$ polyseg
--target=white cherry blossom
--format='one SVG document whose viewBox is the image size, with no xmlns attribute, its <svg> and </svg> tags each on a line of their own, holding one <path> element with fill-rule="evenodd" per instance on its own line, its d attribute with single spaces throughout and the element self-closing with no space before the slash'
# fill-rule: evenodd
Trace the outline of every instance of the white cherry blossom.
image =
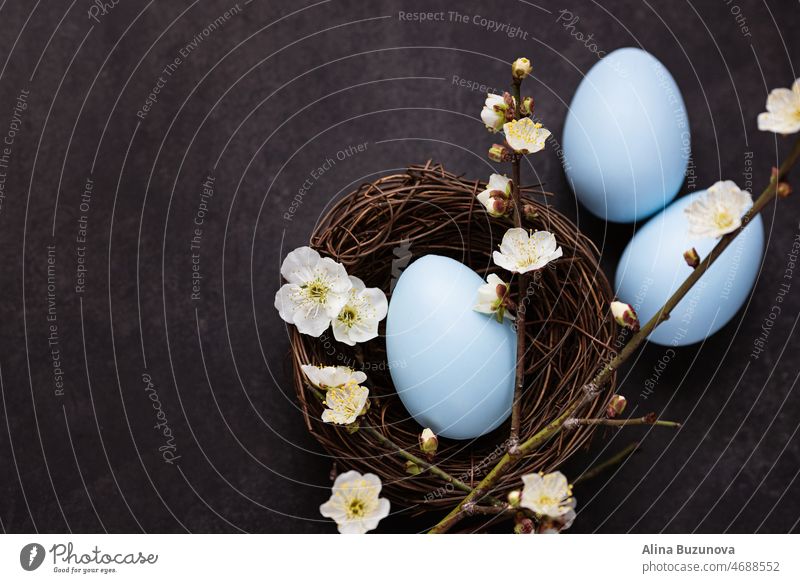
<svg viewBox="0 0 800 583">
<path fill-rule="evenodd" d="M 554 235 L 547 231 L 534 231 L 529 233 L 524 229 L 517 227 L 507 230 L 500 245 L 500 250 L 493 253 L 493 257 L 495 264 L 511 272 L 524 273 L 540 269 L 550 262 L 561 257 L 563 253 L 562 249 L 558 246 Z"/>
<path fill-rule="evenodd" d="M 700 196 L 684 209 L 689 225 L 689 235 L 696 238 L 718 238 L 739 228 L 742 224 L 741 219 L 743 215 L 752 205 L 752 198 L 749 192 L 741 190 L 733 181 L 720 181 L 708 188 L 705 194 Z"/>
<path fill-rule="evenodd" d="M 768 131 L 786 135 L 800 131 L 800 79 L 796 79 L 791 89 L 783 88 L 774 89 L 769 94 L 766 105 L 767 111 L 758 115 L 758 130 Z"/>
<path fill-rule="evenodd" d="M 522 507 L 527 508 L 539 516 L 554 519 L 561 519 L 565 517 L 572 511 L 574 515 L 575 500 L 572 496 L 572 489 L 562 472 L 556 471 L 548 474 L 538 473 L 523 475 L 522 480 L 524 485 L 520 503 Z"/>
<path fill-rule="evenodd" d="M 348 293 L 346 302 L 332 323 L 334 336 L 336 340 L 352 346 L 359 342 L 365 342 L 378 336 L 378 326 L 380 321 L 386 317 L 388 309 L 388 304 L 385 294 L 379 288 L 366 288 L 362 280 L 354 276 L 350 276 L 352 287 Z"/>
<path fill-rule="evenodd" d="M 478 202 L 481 202 L 491 216 L 500 217 L 508 213 L 511 208 L 512 183 L 510 179 L 500 174 L 492 174 L 487 185 L 487 188 L 477 195 Z"/>
<path fill-rule="evenodd" d="M 519 120 L 515 120 L 504 124 L 503 128 L 507 142 L 512 149 L 521 154 L 530 154 L 538 152 L 544 148 L 547 138 L 551 135 L 550 131 L 542 127 L 542 124 L 533 122 L 531 119 L 526 117 Z"/>
<path fill-rule="evenodd" d="M 301 247 L 289 253 L 281 266 L 281 274 L 287 282 L 276 293 L 274 304 L 282 319 L 288 323 L 294 324 L 301 333 L 317 337 L 329 327 L 331 320 L 337 316 L 345 304 L 352 285 L 343 266 L 330 258 L 321 258 L 318 252 L 308 247 Z"/>
<path fill-rule="evenodd" d="M 307 364 L 300 367 L 311 384 L 322 390 L 338 387 L 352 382 L 358 384 L 365 382 L 367 377 L 365 373 L 361 371 L 357 371 L 345 366 L 315 366 Z"/>
<path fill-rule="evenodd" d="M 389 515 L 390 503 L 388 499 L 379 497 L 382 486 L 381 480 L 374 474 L 368 473 L 363 475 L 356 471 L 351 470 L 338 476 L 333 485 L 331 498 L 320 506 L 320 512 L 324 517 L 331 518 L 337 523 L 338 531 L 343 534 L 363 534 L 376 528 L 381 520 Z"/>
</svg>

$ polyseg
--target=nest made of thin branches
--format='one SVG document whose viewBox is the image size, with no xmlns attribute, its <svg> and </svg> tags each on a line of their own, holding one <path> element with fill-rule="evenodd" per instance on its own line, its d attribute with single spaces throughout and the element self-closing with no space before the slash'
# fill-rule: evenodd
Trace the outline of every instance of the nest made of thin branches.
<svg viewBox="0 0 800 583">
<path fill-rule="evenodd" d="M 445 255 L 462 262 L 484 277 L 493 272 L 507 278 L 493 263 L 491 255 L 512 223 L 490 217 L 475 197 L 486 184 L 457 176 L 430 162 L 364 185 L 339 200 L 319 222 L 311 237 L 311 247 L 343 264 L 348 273 L 362 278 L 368 287 L 380 287 L 390 299 L 392 285 L 403 265 L 427 254 Z M 611 359 L 616 326 L 607 311 L 613 296 L 609 283 L 599 267 L 597 248 L 574 224 L 545 203 L 532 198 L 543 191 L 523 189 L 523 197 L 536 208 L 536 217 L 523 223 L 526 228 L 552 231 L 563 250 L 563 258 L 536 274 L 534 291 L 526 311 L 526 357 L 525 388 L 521 400 L 521 440 L 533 435 L 583 395 L 582 387 Z M 291 329 L 291 346 L 294 383 L 309 431 L 337 461 L 339 469 L 375 473 L 383 479 L 385 493 L 394 501 L 423 511 L 452 506 L 464 494 L 428 472 L 413 476 L 406 472 L 405 460 L 361 429 L 351 435 L 344 427 L 323 423 L 320 418 L 324 406 L 306 386 L 301 364 L 344 365 L 366 371 L 372 406 L 359 423 L 373 427 L 405 450 L 420 455 L 418 437 L 422 427 L 409 415 L 395 391 L 387 364 L 383 322 L 377 339 L 351 347 L 335 341 L 329 332 L 316 339 Z M 509 422 L 489 434 L 472 441 L 440 440 L 435 465 L 470 485 L 478 483 L 506 451 Z M 498 481 L 493 492 L 497 495 L 520 487 L 520 476 L 533 471 L 551 471 L 589 440 L 593 427 L 580 427 L 562 432 L 521 461 Z M 613 392 L 613 381 L 585 413 L 590 416 L 601 410 Z M 511 298 L 517 301 L 515 284 Z"/>
</svg>

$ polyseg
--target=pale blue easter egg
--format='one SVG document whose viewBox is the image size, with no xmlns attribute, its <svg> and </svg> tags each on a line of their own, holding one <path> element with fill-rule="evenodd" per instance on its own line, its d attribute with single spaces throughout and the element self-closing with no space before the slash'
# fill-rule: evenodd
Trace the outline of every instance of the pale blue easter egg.
<svg viewBox="0 0 800 583">
<path fill-rule="evenodd" d="M 496 428 L 509 417 L 512 405 L 516 357 L 516 333 L 509 320 L 499 324 L 493 316 L 473 311 L 478 288 L 486 283 L 478 274 L 458 261 L 441 256 L 427 255 L 411 263 L 400 276 L 392 293 L 386 323 L 386 346 L 391 375 L 398 394 L 409 413 L 424 428 L 429 427 L 438 435 L 454 439 L 468 439 L 478 437 Z"/>
<path fill-rule="evenodd" d="M 631 222 L 648 216 L 668 205 L 677 194 L 685 176 L 690 152 L 690 134 L 688 118 L 680 90 L 667 69 L 652 55 L 637 48 L 621 48 L 609 54 L 592 67 L 580 84 L 572 100 L 565 122 L 563 133 L 563 164 L 569 183 L 579 201 L 594 215 L 612 222 Z"/>
<path fill-rule="evenodd" d="M 642 324 L 654 316 L 672 294 L 692 271 L 683 258 L 683 252 L 694 247 L 703 260 L 717 243 L 717 239 L 696 239 L 687 235 L 688 224 L 684 210 L 694 200 L 706 192 L 700 192 L 681 198 L 651 220 L 631 239 L 618 264 L 615 282 L 618 298 L 634 307 Z M 656 328 L 648 340 L 666 346 L 683 346 L 701 341 L 715 333 L 733 318 L 747 299 L 758 274 L 764 248 L 764 230 L 761 216 L 757 215 L 677 305 L 669 319 Z"/>
</svg>

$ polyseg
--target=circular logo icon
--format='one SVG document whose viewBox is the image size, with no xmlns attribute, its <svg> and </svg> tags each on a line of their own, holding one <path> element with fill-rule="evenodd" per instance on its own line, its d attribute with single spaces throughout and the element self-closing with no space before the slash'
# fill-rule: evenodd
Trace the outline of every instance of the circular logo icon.
<svg viewBox="0 0 800 583">
<path fill-rule="evenodd" d="M 44 560 L 46 552 L 43 546 L 37 543 L 29 543 L 23 547 L 20 553 L 20 563 L 23 569 L 27 571 L 32 571 L 40 567 Z"/>
</svg>

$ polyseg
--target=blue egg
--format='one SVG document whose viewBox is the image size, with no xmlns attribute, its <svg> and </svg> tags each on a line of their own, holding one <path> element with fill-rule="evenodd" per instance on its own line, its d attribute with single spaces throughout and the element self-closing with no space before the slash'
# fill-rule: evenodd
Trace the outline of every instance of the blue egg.
<svg viewBox="0 0 800 583">
<path fill-rule="evenodd" d="M 468 439 L 480 436 L 496 428 L 508 418 L 512 407 L 516 357 L 516 333 L 509 321 L 499 323 L 492 316 L 473 311 L 478 288 L 486 282 L 475 272 L 458 261 L 441 256 L 427 255 L 410 264 L 399 278 L 391 296 L 386 324 L 386 340 L 387 356 L 394 385 L 405 407 L 422 428 L 429 427 L 438 435 L 454 439 Z"/>
<path fill-rule="evenodd" d="M 696 239 L 687 235 L 688 223 L 683 210 L 697 197 L 706 193 L 702 191 L 690 196 L 683 197 L 652 219 L 631 239 L 618 264 L 615 283 L 618 298 L 634 307 L 642 324 L 652 318 L 692 271 L 683 258 L 683 252 L 694 247 L 702 260 L 717 243 L 717 239 Z M 747 299 L 757 277 L 764 248 L 764 230 L 761 218 L 758 214 L 744 230 L 729 246 L 674 309 L 669 319 L 656 328 L 648 340 L 666 346 L 683 346 L 698 342 L 712 335 L 731 320 Z"/>
<path fill-rule="evenodd" d="M 685 176 L 690 150 L 690 134 L 688 118 L 680 91 L 670 73 L 655 57 L 637 48 L 621 48 L 609 54 L 592 67 L 580 84 L 572 100 L 563 131 L 563 164 L 569 183 L 580 202 L 594 215 L 612 222 L 631 222 L 648 216 L 668 205 L 677 194 Z"/>
</svg>

